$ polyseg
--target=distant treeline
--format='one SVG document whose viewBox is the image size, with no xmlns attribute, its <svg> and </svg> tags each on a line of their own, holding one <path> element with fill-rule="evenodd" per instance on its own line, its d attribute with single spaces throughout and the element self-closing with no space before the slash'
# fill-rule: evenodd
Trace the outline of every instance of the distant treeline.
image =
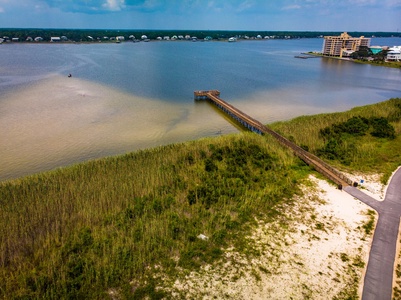
<svg viewBox="0 0 401 300">
<path fill-rule="evenodd" d="M 329 35 L 338 35 L 342 32 L 324 32 L 302 31 L 235 31 L 205 30 L 132 30 L 80 29 L 39 29 L 35 28 L 29 29 L 10 28 L 0 29 L 0 38 L 7 40 L 18 39 L 20 42 L 25 41 L 30 37 L 33 41 L 37 36 L 43 38 L 43 42 L 50 41 L 51 37 L 66 37 L 66 40 L 71 41 L 80 42 L 102 40 L 106 37 L 109 38 L 114 38 L 118 36 L 122 36 L 127 40 L 133 36 L 138 40 L 145 34 L 149 40 L 155 39 L 166 36 L 170 37 L 177 36 L 184 36 L 196 37 L 199 39 L 210 39 L 214 40 L 227 39 L 231 37 L 246 38 L 262 38 L 266 37 L 279 39 L 300 38 L 316 38 Z M 350 35 L 355 37 L 364 36 L 369 37 L 373 36 L 378 37 L 401 37 L 401 34 L 397 32 L 349 32 Z"/>
</svg>

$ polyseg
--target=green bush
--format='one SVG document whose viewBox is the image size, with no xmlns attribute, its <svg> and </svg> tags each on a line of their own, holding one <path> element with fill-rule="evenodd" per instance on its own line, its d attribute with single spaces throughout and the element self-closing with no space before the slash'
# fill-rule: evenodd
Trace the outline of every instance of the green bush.
<svg viewBox="0 0 401 300">
<path fill-rule="evenodd" d="M 372 125 L 373 129 L 371 133 L 371 135 L 376 137 L 383 138 L 394 139 L 395 137 L 395 130 L 393 126 L 389 123 L 387 119 L 381 117 L 379 118 L 373 118 L 369 121 Z"/>
</svg>

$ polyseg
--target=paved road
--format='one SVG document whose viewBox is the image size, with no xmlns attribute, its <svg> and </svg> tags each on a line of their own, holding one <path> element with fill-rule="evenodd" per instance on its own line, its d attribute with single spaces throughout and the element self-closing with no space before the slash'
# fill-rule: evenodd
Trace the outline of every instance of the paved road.
<svg viewBox="0 0 401 300">
<path fill-rule="evenodd" d="M 394 261 L 396 257 L 396 247 L 399 229 L 401 213 L 401 168 L 399 168 L 392 178 L 387 190 L 385 198 L 382 202 L 376 200 L 353 187 L 348 186 L 343 190 L 371 207 L 377 211 L 379 216 L 377 225 L 375 230 L 366 273 L 364 281 L 362 300 L 390 300 L 392 295 L 392 288 L 394 268 Z"/>
</svg>

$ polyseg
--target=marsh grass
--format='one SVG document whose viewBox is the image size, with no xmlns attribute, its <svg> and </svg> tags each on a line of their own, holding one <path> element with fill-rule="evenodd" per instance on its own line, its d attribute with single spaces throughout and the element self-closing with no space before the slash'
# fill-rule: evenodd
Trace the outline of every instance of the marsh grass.
<svg viewBox="0 0 401 300">
<path fill-rule="evenodd" d="M 222 249 L 232 247 L 246 255 L 258 255 L 248 245 L 246 238 L 259 218 L 271 223 L 278 218 L 285 220 L 280 207 L 290 206 L 296 194 L 301 194 L 300 187 L 312 170 L 269 136 L 259 136 L 249 132 L 166 146 L 88 162 L 20 179 L 0 183 L 0 297 L 22 299 L 113 298 L 169 298 L 168 287 L 177 274 L 199 270 L 204 264 L 211 264 L 222 257 Z M 355 115 L 392 118 L 391 123 L 395 129 L 396 137 L 392 141 L 368 136 L 346 142 L 359 144 L 347 168 L 386 173 L 392 171 L 400 164 L 401 119 L 400 99 L 393 99 L 376 105 L 359 108 L 344 113 L 296 118 L 290 122 L 273 124 L 274 128 L 315 152 L 325 144 L 319 136 L 319 129 L 344 121 Z M 158 270 L 163 270 L 164 278 L 157 278 Z M 201 234 L 206 235 L 206 241 L 197 237 Z M 330 162 L 343 167 L 339 161 Z"/>
<path fill-rule="evenodd" d="M 245 243 L 239 238 L 248 231 L 256 216 L 269 215 L 272 220 L 278 212 L 273 208 L 283 201 L 289 201 L 298 190 L 298 184 L 308 172 L 307 167 L 271 139 L 248 133 L 167 146 L 89 162 L 58 170 L 0 184 L 0 258 L 0 292 L 3 297 L 10 295 L 17 298 L 104 298 L 111 289 L 123 295 L 140 298 L 145 295 L 154 298 L 163 297 L 163 292 L 157 289 L 152 276 L 155 266 L 161 266 L 166 274 L 174 274 L 177 267 L 186 270 L 194 270 L 221 257 L 223 246 Z M 208 241 L 197 238 L 198 234 L 207 235 Z"/>
<path fill-rule="evenodd" d="M 354 117 L 361 117 L 369 119 L 376 118 L 385 118 L 394 129 L 395 135 L 394 139 L 376 137 L 371 134 L 373 129 L 364 135 L 359 136 L 347 135 L 341 135 L 341 148 L 343 157 L 338 156 L 325 160 L 330 163 L 344 170 L 370 173 L 372 172 L 382 174 L 382 182 L 386 183 L 391 174 L 401 163 L 401 154 L 399 150 L 401 146 L 401 99 L 395 98 L 376 104 L 361 107 L 357 107 L 345 112 L 299 117 L 287 122 L 278 122 L 270 125 L 273 129 L 290 138 L 300 146 L 306 148 L 311 152 L 315 154 L 319 154 L 319 150 L 324 149 L 326 145 L 326 141 L 320 132 L 322 129 L 329 128 L 338 124 L 346 122 Z"/>
</svg>

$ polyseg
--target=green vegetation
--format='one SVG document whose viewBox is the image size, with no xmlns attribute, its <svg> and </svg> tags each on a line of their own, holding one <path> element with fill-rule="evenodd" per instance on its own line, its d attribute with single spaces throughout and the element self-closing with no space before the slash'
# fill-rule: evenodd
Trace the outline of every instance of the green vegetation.
<svg viewBox="0 0 401 300">
<path fill-rule="evenodd" d="M 285 149 L 274 143 L 273 139 L 268 139 L 250 133 L 228 136 L 169 146 L 81 164 L 52 172 L 0 184 L 0 297 L 33 298 L 104 298 L 111 289 L 126 297 L 130 295 L 139 298 L 147 295 L 153 299 L 162 297 L 165 292 L 157 289 L 155 280 L 152 276 L 158 267 L 168 274 L 177 274 L 177 268 L 190 271 L 221 257 L 223 246 L 230 245 L 240 248 L 256 217 L 273 219 L 279 212 L 274 208 L 283 201 L 289 204 L 293 195 L 298 192 L 299 183 L 308 172 L 308 168 Z M 208 236 L 207 241 L 197 238 L 200 233 Z"/>
<path fill-rule="evenodd" d="M 317 154 L 320 156 L 331 160 L 338 159 L 345 165 L 349 165 L 352 152 L 356 151 L 354 143 L 348 143 L 348 146 L 345 146 L 347 140 L 351 140 L 356 137 L 365 136 L 368 131 L 370 131 L 370 135 L 376 137 L 390 139 L 395 139 L 395 128 L 390 124 L 386 118 L 382 117 L 378 118 L 376 117 L 366 118 L 358 116 L 357 117 L 353 116 L 345 122 L 333 124 L 320 130 L 319 135 L 325 140 L 325 145 L 321 148 L 317 150 Z"/>
<path fill-rule="evenodd" d="M 353 62 L 365 64 L 369 64 L 371 65 L 387 67 L 396 68 L 401 68 L 401 62 L 394 61 L 390 61 L 374 60 L 372 61 L 364 59 L 355 59 L 357 60 L 353 60 Z"/>
<path fill-rule="evenodd" d="M 270 223 L 280 217 L 280 224 L 285 224 L 286 216 L 283 207 L 291 206 L 294 195 L 302 193 L 298 188 L 312 170 L 288 150 L 279 145 L 273 137 L 242 133 L 162 147 L 89 162 L 0 184 L 0 298 L 35 299 L 49 298 L 54 299 L 120 298 L 151 299 L 171 298 L 169 291 L 174 279 L 222 258 L 223 248 L 232 247 L 246 255 L 258 255 L 259 251 L 250 251 L 246 237 L 259 219 Z M 357 108 L 348 112 L 297 118 L 289 122 L 272 124 L 274 128 L 316 154 L 327 146 L 327 137 L 340 140 L 347 157 L 346 168 L 365 172 L 371 171 L 389 174 L 400 164 L 401 99 L 393 99 L 379 104 Z M 344 159 L 335 156 L 325 158 L 344 169 Z M 363 262 L 343 256 L 353 268 L 362 266 Z M 317 230 L 325 230 L 325 224 L 316 224 Z M 254 278 L 260 278 L 260 272 L 255 271 Z M 371 224 L 367 224 L 365 230 L 371 230 Z"/>
<path fill-rule="evenodd" d="M 300 117 L 287 122 L 278 122 L 270 125 L 273 129 L 293 140 L 300 146 L 325 159 L 331 164 L 343 170 L 382 174 L 382 182 L 386 183 L 391 174 L 401 163 L 401 136 L 401 99 L 395 98 L 381 103 L 355 108 L 347 112 Z"/>
<path fill-rule="evenodd" d="M 369 209 L 367 215 L 369 216 L 369 220 L 362 226 L 366 234 L 366 235 L 370 235 L 373 231 L 375 223 L 375 211 Z"/>
<path fill-rule="evenodd" d="M 147 35 L 149 39 L 155 39 L 159 36 L 188 35 L 198 37 L 200 40 L 210 36 L 213 40 L 226 39 L 232 36 L 241 36 L 256 37 L 257 35 L 266 36 L 272 36 L 279 39 L 288 38 L 314 38 L 325 35 L 338 35 L 342 32 L 327 32 L 293 31 L 243 31 L 205 30 L 142 30 L 134 29 L 130 30 L 124 29 L 117 30 L 103 29 L 51 29 L 29 28 L 22 29 L 18 28 L 0 28 L 0 37 L 6 36 L 10 38 L 18 38 L 24 42 L 28 36 L 33 38 L 40 36 L 46 41 L 50 41 L 50 37 L 59 36 L 66 36 L 69 40 L 79 42 L 89 42 L 94 41 L 87 37 L 92 36 L 96 42 L 97 37 L 102 38 L 105 36 L 109 37 L 124 36 L 127 40 L 131 34 L 138 38 L 143 34 Z M 349 32 L 353 36 L 359 36 L 363 35 L 368 36 L 386 37 L 399 36 L 399 34 L 395 32 Z"/>
</svg>

